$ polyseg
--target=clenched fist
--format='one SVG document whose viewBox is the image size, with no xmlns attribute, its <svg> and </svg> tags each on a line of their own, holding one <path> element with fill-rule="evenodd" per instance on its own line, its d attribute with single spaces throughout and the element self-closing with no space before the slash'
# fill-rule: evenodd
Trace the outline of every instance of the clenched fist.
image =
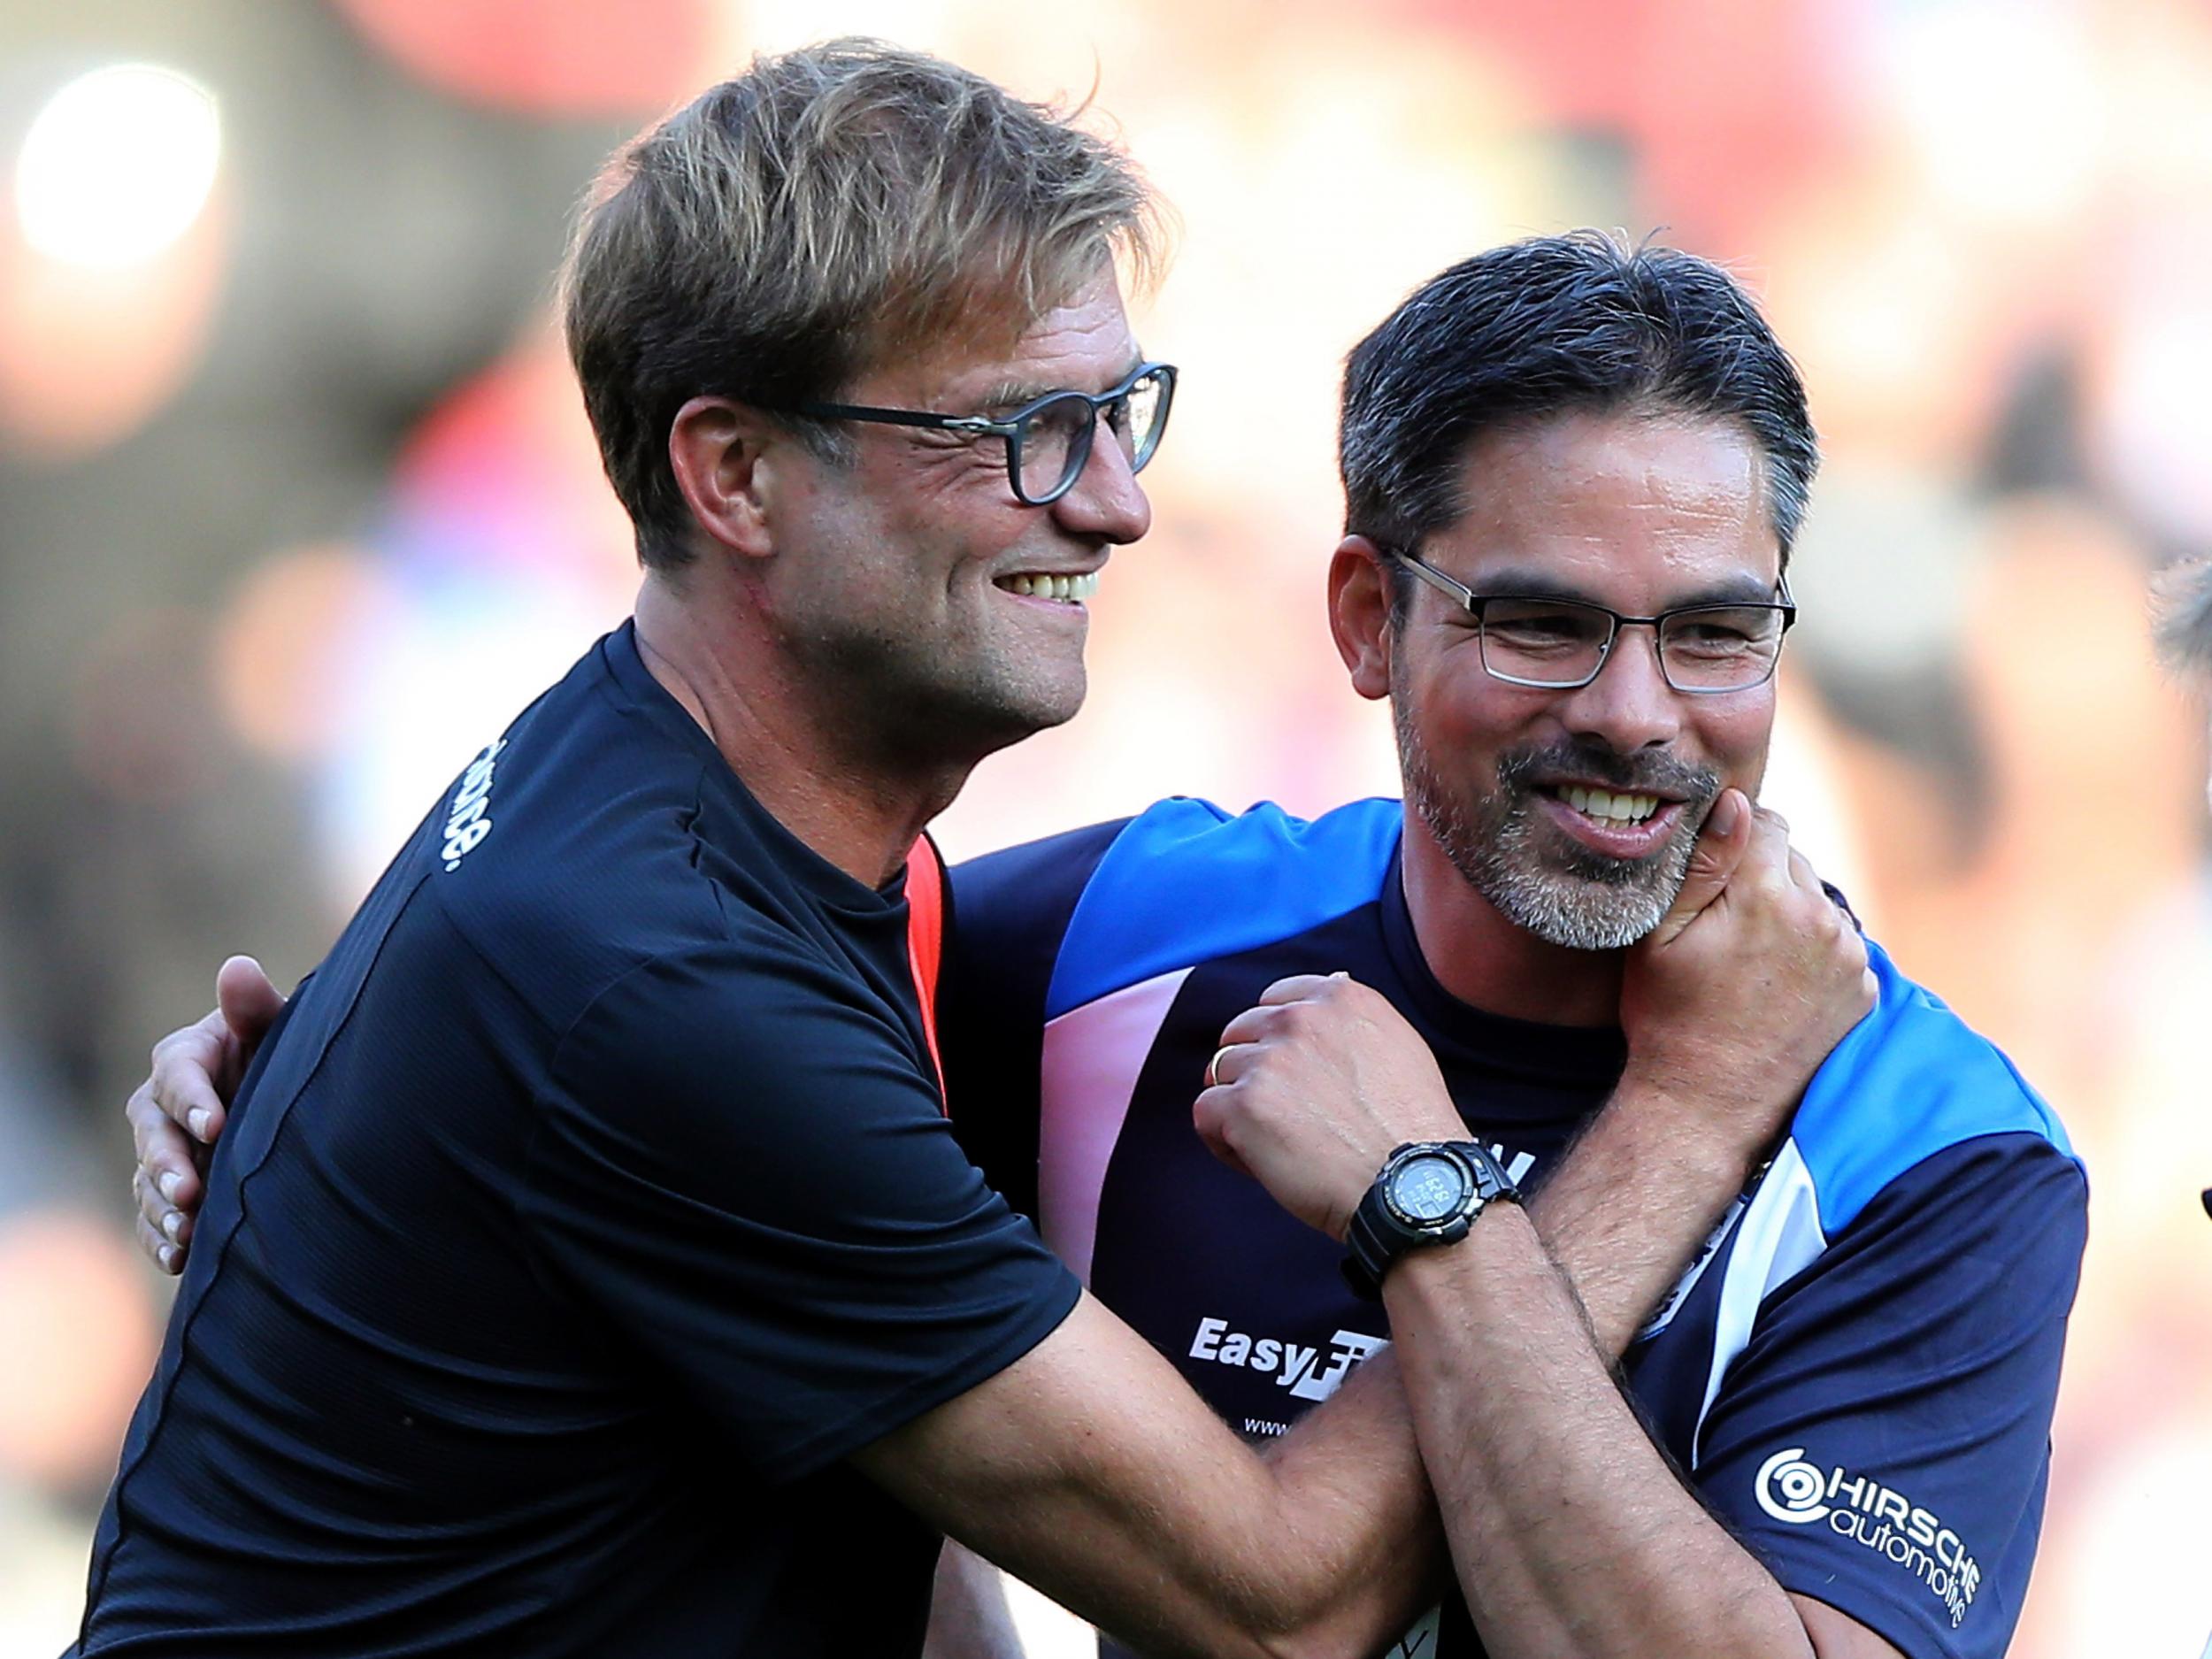
<svg viewBox="0 0 2212 1659">
<path fill-rule="evenodd" d="M 1259 1002 L 1229 1023 L 1194 1110 L 1197 1128 L 1215 1154 L 1257 1179 L 1278 1202 L 1301 1219 L 1339 1240 L 1389 1153 L 1402 1141 L 1463 1137 L 1463 1127 L 1427 1045 L 1391 1003 L 1376 991 L 1340 975 L 1289 977 L 1268 987 Z"/>
<path fill-rule="evenodd" d="M 1805 859 L 1789 846 L 1787 823 L 1728 790 L 1715 806 L 1679 899 L 1658 928 L 1626 954 L 1619 1015 L 1629 1045 L 1628 1076 L 1645 1091 L 1695 1107 L 1690 1117 L 1705 1132 L 1732 1141 L 1747 1156 L 1778 1136 L 1811 1077 L 1835 1046 L 1873 1007 L 1878 989 L 1863 941 L 1851 918 L 1830 896 Z"/>
</svg>

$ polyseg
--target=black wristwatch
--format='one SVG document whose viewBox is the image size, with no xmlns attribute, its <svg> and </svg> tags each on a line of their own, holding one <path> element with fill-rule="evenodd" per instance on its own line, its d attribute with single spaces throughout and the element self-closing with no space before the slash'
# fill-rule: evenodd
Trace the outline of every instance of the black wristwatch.
<svg viewBox="0 0 2212 1659">
<path fill-rule="evenodd" d="M 1369 1301 L 1379 1300 L 1383 1276 L 1400 1257 L 1415 1248 L 1458 1241 L 1489 1203 L 1501 1200 L 1519 1202 L 1518 1187 L 1486 1148 L 1471 1141 L 1408 1143 L 1394 1148 L 1353 1217 L 1347 1235 L 1348 1254 L 1341 1265 L 1344 1277 L 1356 1294 Z"/>
</svg>

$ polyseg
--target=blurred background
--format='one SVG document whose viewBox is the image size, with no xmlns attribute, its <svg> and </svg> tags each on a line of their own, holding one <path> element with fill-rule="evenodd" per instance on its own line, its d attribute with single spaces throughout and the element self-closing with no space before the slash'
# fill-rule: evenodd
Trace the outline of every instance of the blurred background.
<svg viewBox="0 0 2212 1659">
<path fill-rule="evenodd" d="M 1140 329 L 1185 375 L 1171 440 L 1149 474 L 1158 528 L 1116 561 L 1093 611 L 1094 705 L 1074 724 L 988 764 L 940 832 L 959 855 L 1185 792 L 1311 810 L 1395 786 L 1386 719 L 1345 687 L 1324 629 L 1321 578 L 1339 524 L 1332 403 L 1341 354 L 1412 285 L 1464 253 L 1520 234 L 1591 224 L 1648 234 L 1729 263 L 1761 296 L 1805 369 L 1827 459 L 1792 577 L 1801 605 L 1770 797 L 1902 964 L 2005 1046 L 2064 1114 L 2093 1172 L 2093 1231 L 2064 1384 L 2044 1548 L 2016 1654 L 2194 1659 L 2212 1631 L 2212 1237 L 2196 1195 L 2212 1178 L 2212 902 L 2201 715 L 2158 675 L 2143 646 L 2147 572 L 2212 539 L 2212 0 L 1114 0 L 1064 8 L 953 0 L 0 0 L 0 1659 L 50 1659 L 74 1634 L 92 1522 L 157 1343 L 168 1290 L 130 1249 L 123 1102 L 156 1036 L 207 1007 L 221 956 L 250 949 L 288 985 L 303 972 L 448 777 L 628 605 L 637 573 L 549 319 L 549 288 L 572 203 L 620 137 L 756 52 L 855 30 L 934 49 L 1038 99 L 1089 96 L 1181 212 L 1180 257 Z M 1041 1654 L 1065 1638 L 1028 1606 Z"/>
</svg>

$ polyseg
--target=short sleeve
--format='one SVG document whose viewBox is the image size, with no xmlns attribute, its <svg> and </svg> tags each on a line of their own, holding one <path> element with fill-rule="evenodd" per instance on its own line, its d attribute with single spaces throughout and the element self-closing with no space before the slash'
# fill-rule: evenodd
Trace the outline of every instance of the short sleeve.
<svg viewBox="0 0 2212 1659">
<path fill-rule="evenodd" d="M 949 870 L 949 925 L 939 1000 L 940 1033 L 946 1071 L 948 1106 L 956 1134 L 995 1187 L 1025 1215 L 1036 1214 L 1042 1052 L 1048 990 L 1070 918 L 1102 856 L 1129 820 L 1096 825 L 969 860 Z"/>
<path fill-rule="evenodd" d="M 1971 1139 L 1930 1157 L 1884 1187 L 1806 1272 L 1777 1289 L 1726 1378 L 1699 1435 L 1695 1484 L 1786 1589 L 1829 1603 L 1885 1637 L 1912 1659 L 1998 1659 L 2017 1620 L 2039 1532 L 2062 1344 L 2086 1233 L 2085 1182 L 2078 1164 L 2039 1135 L 2009 1133 Z"/>
<path fill-rule="evenodd" d="M 1078 1285 L 987 1184 L 952 1138 L 910 1036 L 891 1010 L 797 942 L 773 937 L 649 960 L 603 994 L 562 1042 L 529 1152 L 524 1215 L 546 1273 L 565 1281 L 723 1428 L 732 1448 L 765 1479 L 793 1479 L 828 1463 L 986 1379 L 1041 1341 L 1075 1304 Z"/>
</svg>

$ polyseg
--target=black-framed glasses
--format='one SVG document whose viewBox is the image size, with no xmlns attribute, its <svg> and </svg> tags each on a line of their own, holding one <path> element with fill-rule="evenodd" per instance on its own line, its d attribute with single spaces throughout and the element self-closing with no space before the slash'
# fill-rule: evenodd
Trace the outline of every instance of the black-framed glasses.
<svg viewBox="0 0 2212 1659">
<path fill-rule="evenodd" d="M 1750 690 L 1769 681 L 1776 671 L 1785 635 L 1797 616 L 1786 580 L 1778 580 L 1773 602 L 1705 604 L 1678 608 L 1650 617 L 1628 616 L 1585 602 L 1515 595 L 1481 595 L 1409 554 L 1394 555 L 1412 573 L 1455 600 L 1475 618 L 1481 665 L 1491 677 L 1525 687 L 1566 690 L 1587 686 L 1601 673 L 1623 626 L 1652 627 L 1663 676 L 1671 689 L 1693 695 Z"/>
<path fill-rule="evenodd" d="M 1031 507 L 1051 504 L 1071 488 L 1087 465 L 1099 418 L 1102 414 L 1133 472 L 1141 471 L 1152 457 L 1164 432 L 1178 373 L 1174 365 L 1147 362 L 1114 388 L 1096 395 L 1065 389 L 1048 393 L 1002 416 L 961 415 L 827 403 L 799 403 L 795 412 L 813 417 L 905 426 L 999 437 L 1005 442 L 1009 479 L 1017 499 Z"/>
</svg>

